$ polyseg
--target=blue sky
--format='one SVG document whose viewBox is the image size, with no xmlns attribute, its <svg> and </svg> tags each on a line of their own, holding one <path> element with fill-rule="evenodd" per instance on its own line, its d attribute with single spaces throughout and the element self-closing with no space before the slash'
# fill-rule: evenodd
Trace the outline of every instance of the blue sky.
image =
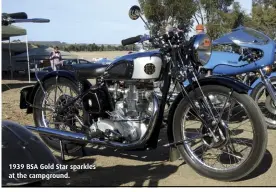
<svg viewBox="0 0 276 192">
<path fill-rule="evenodd" d="M 30 18 L 46 18 L 51 20 L 51 23 L 41 24 L 28 23 L 24 24 L 16 24 L 25 28 L 28 30 L 28 40 L 53 41 L 60 41 L 70 43 L 85 43 L 108 44 L 119 44 L 122 39 L 146 33 L 143 22 L 139 20 L 134 21 L 129 19 L 128 15 L 128 11 L 131 6 L 139 2 L 136 0 L 2 0 L 2 12 L 26 12 Z M 251 9 L 252 0 L 236 0 L 239 1 L 244 9 L 249 12 Z M 23 39 L 18 37 L 14 39 Z"/>
</svg>

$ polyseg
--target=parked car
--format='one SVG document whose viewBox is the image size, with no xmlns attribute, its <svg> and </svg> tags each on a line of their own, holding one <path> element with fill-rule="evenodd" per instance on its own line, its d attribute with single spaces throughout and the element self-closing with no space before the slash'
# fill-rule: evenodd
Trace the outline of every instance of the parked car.
<svg viewBox="0 0 276 192">
<path fill-rule="evenodd" d="M 84 64 L 99 64 L 97 63 L 88 61 L 84 59 L 67 59 L 62 61 L 63 65 L 62 65 L 61 69 L 66 70 L 71 69 L 72 64 L 73 65 Z M 49 67 L 45 67 L 41 70 L 43 71 L 47 71 L 48 72 L 52 71 L 52 70 L 51 66 L 47 66 Z"/>
</svg>

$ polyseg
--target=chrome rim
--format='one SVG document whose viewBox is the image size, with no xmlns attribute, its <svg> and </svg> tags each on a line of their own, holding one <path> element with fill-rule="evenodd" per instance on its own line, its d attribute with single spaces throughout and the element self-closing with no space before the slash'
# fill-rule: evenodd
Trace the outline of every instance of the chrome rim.
<svg viewBox="0 0 276 192">
<path fill-rule="evenodd" d="M 252 151 L 253 145 L 254 136 L 252 128 L 252 124 L 247 112 L 244 108 L 243 105 L 233 98 L 230 98 L 222 115 L 222 119 L 223 125 L 228 135 L 228 140 L 220 145 L 214 146 L 212 147 L 209 142 L 211 137 L 209 136 L 203 136 L 207 133 L 201 122 L 195 115 L 192 110 L 190 106 L 187 107 L 182 118 L 181 124 L 181 128 L 182 138 L 186 141 L 190 142 L 184 142 L 184 146 L 190 157 L 195 161 L 196 161 L 203 166 L 217 171 L 224 170 L 230 170 L 235 169 L 243 164 L 245 160 L 249 157 Z M 208 96 L 213 95 L 219 96 L 219 100 L 224 102 L 222 103 L 212 103 L 214 107 L 216 112 L 221 113 L 222 107 L 219 106 L 224 106 L 228 96 L 216 93 L 209 93 Z"/>
<path fill-rule="evenodd" d="M 260 108 L 265 118 L 265 120 L 268 124 L 276 126 L 276 109 L 275 105 L 267 91 L 265 86 L 262 86 L 257 93 L 256 96 L 255 100 L 258 105 Z M 275 87 L 276 81 L 272 81 L 274 82 L 271 82 L 274 87 Z"/>
</svg>

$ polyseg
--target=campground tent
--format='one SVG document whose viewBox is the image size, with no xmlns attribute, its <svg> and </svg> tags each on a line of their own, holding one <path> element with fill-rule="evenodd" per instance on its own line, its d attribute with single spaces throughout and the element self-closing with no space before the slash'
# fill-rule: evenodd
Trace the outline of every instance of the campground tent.
<svg viewBox="0 0 276 192">
<path fill-rule="evenodd" d="M 10 39 L 11 37 L 20 36 L 26 35 L 26 49 L 28 53 L 27 33 L 28 32 L 24 29 L 20 27 L 12 25 L 8 25 L 10 26 L 2 26 L 2 41 L 8 40 L 9 42 L 9 47 L 8 51 L 4 49 L 2 49 L 2 54 L 3 56 L 2 61 L 2 65 L 7 65 L 6 62 L 9 62 L 10 69 L 11 73 L 11 77 L 13 80 L 13 73 L 12 56 L 10 44 Z"/>
<path fill-rule="evenodd" d="M 10 37 L 21 36 L 25 35 L 27 34 L 26 30 L 20 27 L 11 25 L 9 26 L 2 26 L 2 41 L 7 40 L 11 39 L 10 38 Z"/>
</svg>

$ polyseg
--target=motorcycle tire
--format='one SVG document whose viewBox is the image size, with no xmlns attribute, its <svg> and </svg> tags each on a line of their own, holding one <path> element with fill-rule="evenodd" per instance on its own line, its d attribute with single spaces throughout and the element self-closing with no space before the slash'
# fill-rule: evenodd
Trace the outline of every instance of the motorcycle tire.
<svg viewBox="0 0 276 192">
<path fill-rule="evenodd" d="M 238 102 L 242 104 L 245 109 L 252 123 L 253 134 L 254 136 L 253 145 L 250 153 L 246 159 L 238 166 L 232 169 L 223 170 L 219 169 L 214 169 L 204 164 L 192 155 L 187 147 L 188 146 L 184 144 L 176 145 L 179 151 L 185 162 L 189 165 L 199 174 L 203 176 L 217 180 L 226 181 L 235 181 L 240 179 L 246 176 L 252 172 L 260 163 L 264 156 L 266 150 L 267 144 L 267 128 L 261 111 L 258 106 L 250 96 L 246 94 L 240 94 L 234 91 L 231 98 L 233 98 Z M 174 113 L 173 122 L 173 134 L 175 142 L 179 141 L 184 140 L 183 136 L 182 121 L 183 116 L 190 105 L 187 98 L 183 98 L 178 105 Z M 221 93 L 227 95 L 229 94 L 230 89 L 222 86 L 207 85 L 201 87 L 205 95 L 209 93 Z M 189 93 L 189 97 L 193 100 L 197 100 L 196 99 L 195 95 L 201 95 L 200 89 L 196 88 L 194 93 L 193 91 Z"/>
<path fill-rule="evenodd" d="M 66 146 L 65 154 L 69 155 L 81 150 L 81 148 L 87 145 L 88 144 L 71 143 L 73 142 L 63 141 Z M 40 134 L 39 134 L 41 138 L 48 146 L 54 150 L 59 152 L 60 150 L 60 145 L 59 140 L 51 138 L 51 137 Z M 35 124 L 38 127 L 45 127 L 42 117 L 42 110 L 37 108 L 34 108 L 33 116 Z M 59 81 L 58 79 L 60 85 L 65 85 L 72 88 L 76 93 L 80 93 L 79 92 L 77 84 L 65 78 L 59 78 Z M 40 86 L 36 93 L 34 99 L 34 105 L 37 106 L 42 106 L 42 104 L 44 97 L 44 93 Z M 46 92 L 52 86 L 56 84 L 56 79 L 54 78 L 50 78 L 44 82 L 44 88 Z"/>
<path fill-rule="evenodd" d="M 266 89 L 264 84 L 261 81 L 253 90 L 251 94 L 251 96 L 253 99 L 253 100 L 257 102 L 257 96 L 259 92 L 263 89 Z M 265 121 L 266 121 L 268 127 L 274 129 L 276 129 L 276 119 L 276 115 L 274 115 L 274 118 L 271 118 L 265 117 Z M 274 86 L 276 85 L 276 77 L 271 77 L 273 78 L 270 78 L 271 83 L 275 85 Z M 276 111 L 276 107 L 270 106 L 273 108 L 275 108 Z M 271 114 L 266 108 L 266 107 L 264 108 Z M 274 120 L 275 122 L 273 122 Z"/>
</svg>

